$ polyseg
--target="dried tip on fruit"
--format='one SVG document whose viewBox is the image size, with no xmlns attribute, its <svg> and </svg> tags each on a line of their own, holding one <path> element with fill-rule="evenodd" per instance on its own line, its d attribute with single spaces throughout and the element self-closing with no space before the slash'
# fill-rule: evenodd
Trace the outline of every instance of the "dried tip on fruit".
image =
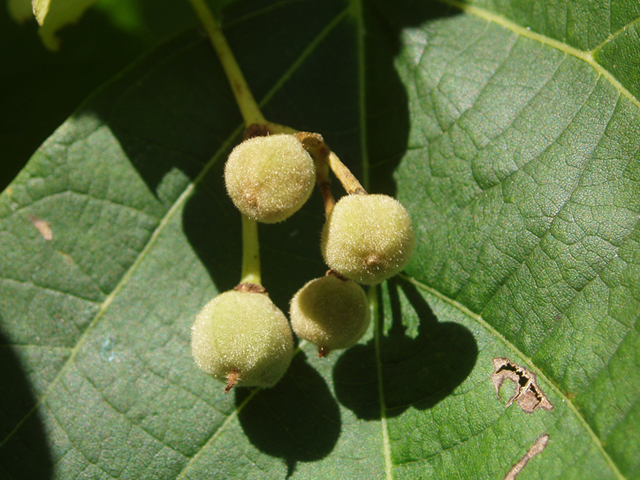
<svg viewBox="0 0 640 480">
<path fill-rule="evenodd" d="M 338 201 L 328 217 L 322 232 L 321 248 L 324 259 L 328 266 L 343 276 L 363 284 L 377 284 L 398 273 L 407 265 L 415 249 L 415 237 L 410 218 L 403 206 L 395 199 L 386 195 L 373 194 L 369 195 L 347 195 Z"/>
<path fill-rule="evenodd" d="M 238 372 L 234 370 L 232 370 L 228 375 L 227 377 L 228 381 L 227 385 L 225 389 L 225 394 L 227 394 L 235 384 L 238 378 Z"/>
<path fill-rule="evenodd" d="M 290 315 L 292 328 L 298 337 L 308 340 L 319 347 L 318 355 L 322 357 L 327 356 L 330 351 L 347 348 L 355 344 L 365 333 L 370 323 L 370 313 L 365 292 L 360 285 L 350 280 L 343 280 L 334 275 L 329 275 L 311 281 L 302 287 L 294 296 L 291 302 Z"/>
<path fill-rule="evenodd" d="M 290 326 L 285 316 L 265 294 L 244 292 L 232 290 L 221 294 L 206 304 L 197 316 L 192 328 L 192 353 L 197 366 L 204 371 L 226 384 L 226 393 L 235 385 L 244 386 L 270 387 L 275 385 L 285 373 L 293 357 L 293 338 Z"/>
<path fill-rule="evenodd" d="M 277 135 L 255 137 L 245 141 L 234 148 L 226 162 L 224 175 L 227 192 L 235 205 L 243 214 L 254 220 L 265 223 L 276 223 L 284 220 L 300 209 L 312 193 L 315 182 L 315 163 L 310 155 L 293 135 L 281 134 Z"/>
</svg>

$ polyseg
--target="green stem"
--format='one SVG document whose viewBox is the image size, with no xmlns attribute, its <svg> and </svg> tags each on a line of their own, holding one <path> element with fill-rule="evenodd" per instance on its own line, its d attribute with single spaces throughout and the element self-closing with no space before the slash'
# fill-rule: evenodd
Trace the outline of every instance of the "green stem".
<svg viewBox="0 0 640 480">
<path fill-rule="evenodd" d="M 261 274 L 258 231 L 258 223 L 254 220 L 250 219 L 242 214 L 242 238 L 243 248 L 242 275 L 240 283 L 248 283 L 261 285 Z"/>
<path fill-rule="evenodd" d="M 197 15 L 206 30 L 209 37 L 222 65 L 230 84 L 245 124 L 247 126 L 254 124 L 267 124 L 266 120 L 253 96 L 228 43 L 213 14 L 204 0 L 189 0 Z"/>
<path fill-rule="evenodd" d="M 267 123 L 247 83 L 228 43 L 213 14 L 204 0 L 189 0 L 198 17 L 205 28 L 224 70 L 233 92 L 246 127 L 255 124 L 263 125 Z M 241 283 L 261 285 L 261 273 L 257 222 L 242 214 L 242 235 L 243 253 Z"/>
</svg>

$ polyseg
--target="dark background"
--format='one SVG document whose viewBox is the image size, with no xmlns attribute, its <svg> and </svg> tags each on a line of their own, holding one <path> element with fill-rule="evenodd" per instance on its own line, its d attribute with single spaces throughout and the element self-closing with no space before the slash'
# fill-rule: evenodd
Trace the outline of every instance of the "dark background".
<svg viewBox="0 0 640 480">
<path fill-rule="evenodd" d="M 0 151 L 0 191 L 4 190 L 24 166 L 41 143 L 75 111 L 85 98 L 138 57 L 158 43 L 194 26 L 198 22 L 187 0 L 100 0 L 86 12 L 77 24 L 64 27 L 59 33 L 61 44 L 59 51 L 53 52 L 46 49 L 40 39 L 35 18 L 20 26 L 10 16 L 4 1 L 0 6 Z M 210 1 L 215 12 L 227 1 Z"/>
</svg>

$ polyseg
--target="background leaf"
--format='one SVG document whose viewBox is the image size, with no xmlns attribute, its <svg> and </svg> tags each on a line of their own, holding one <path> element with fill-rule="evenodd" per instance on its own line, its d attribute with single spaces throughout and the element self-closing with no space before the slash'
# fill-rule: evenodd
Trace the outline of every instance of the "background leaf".
<svg viewBox="0 0 640 480">
<path fill-rule="evenodd" d="M 189 328 L 198 309 L 218 292 L 232 288 L 240 277 L 240 221 L 220 183 L 224 157 L 239 138 L 242 124 L 226 80 L 206 38 L 195 32 L 178 37 L 139 61 L 92 97 L 43 145 L 0 199 L 0 306 L 2 381 L 10 390 L 0 401 L 0 472 L 10 477 L 234 478 L 295 477 L 502 478 L 543 432 L 550 436 L 548 448 L 528 463 L 520 478 L 640 478 L 639 447 L 638 242 L 639 120 L 633 55 L 613 56 L 605 48 L 640 49 L 632 34 L 634 9 L 608 5 L 565 18 L 567 38 L 559 37 L 561 17 L 518 2 L 455 7 L 410 2 L 306 2 L 236 4 L 226 11 L 226 34 L 268 119 L 321 134 L 372 191 L 396 194 L 412 214 L 419 238 L 418 250 L 405 275 L 369 292 L 376 323 L 358 346 L 319 360 L 312 345 L 304 344 L 286 376 L 274 389 L 223 393 L 222 385 L 196 370 L 189 355 Z M 284 224 L 260 226 L 264 285 L 284 311 L 292 294 L 309 279 L 325 273 L 318 246 L 323 210 L 317 192 L 303 210 Z M 494 356 L 507 357 L 533 371 L 555 409 L 526 414 L 515 405 L 504 407 L 512 385 L 506 383 L 498 400 L 490 377 Z M 603 10 L 612 13 L 610 30 L 581 30 L 598 23 Z M 598 45 L 629 24 L 588 60 L 574 53 Z M 557 4 L 558 11 L 570 12 L 574 6 Z"/>
<path fill-rule="evenodd" d="M 48 49 L 55 50 L 59 49 L 60 41 L 56 36 L 56 32 L 66 25 L 77 21 L 88 8 L 98 0 L 33 0 L 33 8 L 34 14 L 41 28 L 39 32 L 43 42 Z"/>
<path fill-rule="evenodd" d="M 72 114 L 86 97 L 127 65 L 161 40 L 196 25 L 197 20 L 189 4 L 181 0 L 167 1 L 163 9 L 154 8 L 157 2 L 147 0 L 101 0 L 85 14 L 77 25 L 64 28 L 59 33 L 62 45 L 57 53 L 46 49 L 38 37 L 36 20 L 18 26 L 10 17 L 7 10 L 0 8 L 0 55 L 3 60 L 3 67 L 0 71 L 0 88 L 7 93 L 0 98 L 0 105 L 3 115 L 0 121 L 0 189 L 6 188 L 39 146 L 66 119 Z"/>
</svg>

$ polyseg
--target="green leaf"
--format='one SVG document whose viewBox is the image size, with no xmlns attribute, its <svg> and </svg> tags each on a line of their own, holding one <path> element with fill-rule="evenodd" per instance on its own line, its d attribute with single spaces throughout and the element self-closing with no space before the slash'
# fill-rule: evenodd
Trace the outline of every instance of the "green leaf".
<svg viewBox="0 0 640 480">
<path fill-rule="evenodd" d="M 1 332 L 0 473 L 8 478 L 310 478 L 503 478 L 543 433 L 550 435 L 546 450 L 531 459 L 518 478 L 640 478 L 640 347 L 639 343 L 640 279 L 640 121 L 637 88 L 637 9 L 601 2 L 577 15 L 572 4 L 519 2 L 454 7 L 411 2 L 310 1 L 236 4 L 226 12 L 226 34 L 267 119 L 321 134 L 371 191 L 397 195 L 411 213 L 419 242 L 406 274 L 369 291 L 375 323 L 359 345 L 319 360 L 312 344 L 303 344 L 286 376 L 274 389 L 223 391 L 223 385 L 197 370 L 190 356 L 190 326 L 198 310 L 213 296 L 234 286 L 241 276 L 240 219 L 224 191 L 221 178 L 224 157 L 241 136 L 242 123 L 227 82 L 207 39 L 195 32 L 182 35 L 143 58 L 88 100 L 38 151 L 0 199 L 0 326 Z M 324 273 L 318 242 L 324 211 L 316 192 L 304 209 L 282 225 L 260 225 L 263 283 L 283 311 L 293 293 L 307 281 Z M 491 377 L 494 357 L 505 357 L 537 375 L 537 384 L 555 408 L 525 413 L 517 403 L 505 405 L 515 385 L 507 379 L 497 398 Z M 599 26 L 605 12 L 612 19 L 604 34 Z"/>
</svg>

